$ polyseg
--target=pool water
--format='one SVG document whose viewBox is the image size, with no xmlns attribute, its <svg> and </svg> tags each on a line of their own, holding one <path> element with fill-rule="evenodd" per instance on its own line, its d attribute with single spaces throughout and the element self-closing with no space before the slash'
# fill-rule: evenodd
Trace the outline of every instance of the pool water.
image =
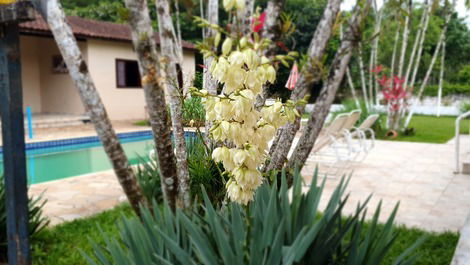
<svg viewBox="0 0 470 265">
<path fill-rule="evenodd" d="M 28 184 L 34 184 L 75 176 L 106 170 L 111 169 L 112 167 L 104 150 L 100 142 L 96 140 L 92 142 L 61 146 L 33 149 L 35 150 L 27 150 L 27 164 Z M 137 164 L 143 160 L 148 161 L 148 152 L 154 148 L 154 144 L 151 135 L 121 139 L 122 145 L 129 160 L 130 164 Z M 0 156 L 0 171 L 3 171 L 3 160 Z"/>
</svg>

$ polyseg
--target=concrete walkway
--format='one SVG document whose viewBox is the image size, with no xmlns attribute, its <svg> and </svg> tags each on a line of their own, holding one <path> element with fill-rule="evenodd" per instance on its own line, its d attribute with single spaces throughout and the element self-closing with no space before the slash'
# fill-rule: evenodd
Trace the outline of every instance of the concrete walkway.
<svg viewBox="0 0 470 265">
<path fill-rule="evenodd" d="M 397 222 L 409 226 L 417 227 L 431 231 L 442 231 L 447 230 L 458 231 L 463 225 L 467 216 L 470 212 L 470 175 L 453 175 L 453 155 L 454 147 L 453 143 L 441 144 L 432 144 L 384 141 L 377 141 L 376 146 L 364 161 L 350 165 L 348 172 L 353 172 L 348 191 L 351 195 L 345 213 L 352 213 L 358 201 L 364 201 L 370 194 L 374 194 L 369 204 L 370 215 L 380 200 L 383 200 L 382 221 L 386 218 L 397 202 L 400 202 L 400 209 L 397 218 Z M 49 200 L 44 211 L 51 219 L 53 224 L 91 215 L 110 208 L 125 200 L 121 189 L 112 171 L 98 173 L 34 185 L 30 188 L 30 194 L 36 196 L 44 191 L 44 197 Z M 340 177 L 328 177 L 324 198 L 329 197 L 339 182 Z M 304 167 L 302 173 L 308 183 L 317 164 L 311 161 Z M 465 137 L 462 142 L 464 146 L 470 146 L 470 137 Z M 322 199 L 322 206 L 326 205 L 327 199 Z"/>
</svg>

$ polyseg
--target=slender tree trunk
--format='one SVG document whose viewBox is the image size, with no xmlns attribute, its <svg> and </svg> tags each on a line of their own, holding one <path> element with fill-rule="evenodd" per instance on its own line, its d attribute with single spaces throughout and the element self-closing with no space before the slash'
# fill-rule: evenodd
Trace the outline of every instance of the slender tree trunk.
<svg viewBox="0 0 470 265">
<path fill-rule="evenodd" d="M 213 57 L 209 57 L 204 59 L 204 64 L 205 68 L 203 70 L 203 88 L 207 90 L 210 94 L 215 95 L 217 94 L 217 89 L 218 85 L 216 80 L 212 78 L 211 74 L 209 71 L 210 66 L 213 60 Z M 207 15 L 206 19 L 212 24 L 219 24 L 219 16 L 218 12 L 219 6 L 218 0 L 208 0 Z M 212 38 L 216 36 L 217 32 L 215 29 L 209 28 L 207 30 L 203 30 L 204 38 Z M 209 131 L 213 124 L 209 121 L 206 121 L 205 126 L 205 134 L 206 142 L 210 142 L 209 135 Z M 201 0 L 201 6 L 204 1 Z M 202 11 L 201 15 L 204 13 Z"/>
<path fill-rule="evenodd" d="M 406 54 L 408 42 L 410 28 L 410 24 L 412 13 L 412 0 L 409 0 L 408 5 L 408 14 L 405 19 L 405 23 L 402 42 L 401 51 L 398 68 L 398 75 L 401 79 L 403 73 L 403 69 L 406 57 Z"/>
<path fill-rule="evenodd" d="M 360 101 L 358 99 L 356 95 L 356 93 L 350 70 L 348 66 L 346 69 L 346 72 L 348 84 L 350 88 L 352 97 L 355 102 L 356 107 L 359 109 L 361 109 Z M 340 25 L 340 41 L 344 40 L 343 39 L 343 25 Z"/>
<path fill-rule="evenodd" d="M 71 28 L 67 22 L 65 14 L 58 0 L 42 0 L 38 5 L 38 9 L 48 24 L 66 64 L 71 77 L 79 93 L 87 114 L 91 120 L 102 143 L 105 151 L 113 167 L 115 173 L 131 205 L 136 213 L 140 214 L 139 204 L 146 201 L 142 194 L 134 173 L 109 119 L 103 103 L 90 75 L 86 62 L 81 53 Z"/>
<path fill-rule="evenodd" d="M 431 10 L 431 5 L 427 2 L 429 1 L 425 1 L 423 9 L 423 13 L 421 17 L 420 21 L 413 46 L 408 63 L 408 66 L 406 71 L 404 85 L 405 83 L 405 88 L 408 89 L 407 85 L 409 80 L 410 73 L 415 60 L 416 53 L 421 39 L 421 35 L 423 34 L 424 26 L 425 23 L 428 15 Z"/>
<path fill-rule="evenodd" d="M 254 0 L 244 0 L 245 2 L 245 8 L 242 10 L 238 10 L 237 12 L 237 16 L 239 21 L 240 31 L 243 35 L 248 35 L 251 31 L 251 25 L 252 19 L 254 12 Z"/>
<path fill-rule="evenodd" d="M 354 101 L 357 108 L 357 109 L 361 109 L 361 106 L 359 101 L 356 95 L 354 84 L 351 76 L 349 66 L 346 70 L 346 72 L 348 84 L 350 88 L 352 97 Z"/>
<path fill-rule="evenodd" d="M 414 108 L 418 103 L 422 95 L 431 75 L 433 68 L 442 45 L 445 39 L 446 34 L 449 23 L 453 12 L 455 7 L 456 0 L 453 0 L 451 6 L 446 15 L 445 19 L 445 23 L 442 30 L 438 40 L 436 48 L 433 55 L 432 59 L 425 76 L 422 82 L 417 96 L 414 100 L 405 122 L 404 128 L 407 128 L 409 124 L 414 113 Z"/>
<path fill-rule="evenodd" d="M 296 168 L 301 169 L 305 163 L 311 151 L 327 117 L 339 86 L 344 76 L 351 57 L 353 48 L 358 45 L 362 34 L 360 28 L 363 20 L 367 15 L 372 0 L 367 0 L 364 6 L 360 7 L 357 5 L 354 10 L 349 27 L 332 64 L 328 78 L 325 82 L 322 90 L 304 131 L 287 165 L 288 168 Z"/>
<path fill-rule="evenodd" d="M 182 89 L 179 85 L 178 78 L 178 73 L 182 68 L 182 48 L 179 43 L 174 27 L 170 11 L 170 4 L 168 0 L 156 0 L 156 4 L 159 32 L 161 53 L 164 61 L 166 77 L 165 83 L 166 85 L 166 91 L 169 95 L 171 118 L 173 130 L 173 135 L 175 142 L 175 154 L 177 162 L 178 186 L 178 191 L 179 195 L 178 206 L 184 208 L 189 207 L 191 203 L 190 200 L 190 185 L 185 138 L 185 134 L 182 120 L 183 104 Z"/>
<path fill-rule="evenodd" d="M 440 117 L 441 107 L 442 93 L 444 77 L 445 61 L 446 46 L 446 42 L 444 39 L 442 47 L 441 63 L 441 66 L 439 78 L 438 100 L 437 105 L 437 117 Z"/>
<path fill-rule="evenodd" d="M 158 162 L 161 175 L 162 188 L 165 196 L 171 208 L 175 209 L 178 193 L 178 184 L 177 171 L 174 152 L 172 146 L 170 126 L 168 120 L 168 114 L 166 106 L 164 89 L 165 83 L 165 78 L 162 74 L 160 67 L 161 62 L 158 57 L 154 36 L 154 32 L 151 23 L 147 2 L 146 0 L 124 0 L 129 13 L 129 21 L 132 31 L 132 36 L 134 48 L 137 54 L 140 70 L 142 77 L 142 87 L 143 85 L 146 100 L 158 158 Z"/>
<path fill-rule="evenodd" d="M 378 105 L 378 92 L 375 85 L 376 81 L 375 75 L 372 74 L 373 69 L 377 66 L 377 61 L 378 45 L 380 37 L 381 25 L 383 13 L 383 8 L 379 10 L 376 1 L 374 1 L 375 17 L 375 21 L 373 37 L 373 41 L 371 49 L 371 54 L 369 64 L 369 86 L 371 93 L 370 95 L 371 99 L 371 104 Z"/>
<path fill-rule="evenodd" d="M 270 0 L 268 3 L 265 11 L 267 15 L 264 26 L 262 30 L 262 37 L 268 39 L 272 40 L 269 47 L 264 50 L 264 56 L 271 57 L 275 55 L 276 49 L 276 42 L 279 38 L 281 33 L 277 27 L 279 17 L 283 9 L 286 0 Z M 262 93 L 258 95 L 255 107 L 256 106 L 259 110 L 264 104 L 268 96 L 268 86 L 264 86 Z"/>
<path fill-rule="evenodd" d="M 392 54 L 391 69 L 391 86 L 393 86 L 393 79 L 395 68 L 396 55 L 397 51 L 400 29 L 400 27 L 398 23 L 395 36 L 394 45 Z M 387 115 L 386 128 L 389 129 L 392 127 L 393 123 L 393 113 L 390 113 L 389 103 L 388 102 L 386 107 L 387 111 Z"/>
<path fill-rule="evenodd" d="M 424 46 L 424 42 L 426 35 L 427 29 L 428 27 L 431 14 L 432 7 L 432 3 L 428 3 L 430 4 L 426 10 L 425 18 L 423 28 L 420 37 L 420 39 L 416 56 L 416 60 L 415 60 L 413 68 L 413 72 L 411 76 L 411 80 L 409 80 L 409 84 L 407 81 L 406 86 L 409 89 L 414 89 L 414 87 L 421 60 L 422 52 Z"/>
<path fill-rule="evenodd" d="M 360 74 L 361 84 L 363 95 L 365 101 L 366 109 L 368 110 L 372 107 L 370 101 L 371 103 L 369 96 L 372 96 L 369 94 L 368 96 L 367 85 L 365 75 L 365 70 L 364 72 L 365 66 L 364 67 L 363 56 L 362 45 L 360 42 L 358 45 L 358 56 L 359 68 Z M 369 92 L 371 93 L 371 88 L 369 88 Z"/>
<path fill-rule="evenodd" d="M 292 94 L 290 99 L 295 102 L 303 98 L 308 94 L 310 89 L 313 84 L 322 78 L 321 72 L 323 67 L 321 64 L 323 56 L 325 52 L 326 46 L 332 34 L 333 26 L 339 11 L 341 2 L 340 0 L 329 0 L 322 17 L 316 29 L 308 50 L 309 59 L 303 67 L 301 74 Z M 297 117 L 293 123 L 289 123 L 284 127 L 279 130 L 282 130 L 277 142 L 273 142 L 274 151 L 269 150 L 272 155 L 271 159 L 264 169 L 266 172 L 275 169 L 281 169 L 287 159 L 287 156 L 290 149 L 296 133 L 299 130 L 300 126 L 301 117 Z M 297 107 L 297 110 L 301 115 L 304 111 L 304 107 Z"/>
</svg>

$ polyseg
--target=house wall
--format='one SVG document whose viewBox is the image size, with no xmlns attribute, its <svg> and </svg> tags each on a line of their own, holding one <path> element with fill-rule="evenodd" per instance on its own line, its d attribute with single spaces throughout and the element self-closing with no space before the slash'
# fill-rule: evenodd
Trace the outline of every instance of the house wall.
<svg viewBox="0 0 470 265">
<path fill-rule="evenodd" d="M 20 39 L 21 63 L 22 67 L 22 75 L 23 97 L 23 106 L 25 107 L 30 106 L 33 113 L 38 113 L 42 111 L 41 96 L 40 77 L 38 53 L 38 38 L 29 36 L 21 36 Z"/>
<path fill-rule="evenodd" d="M 109 115 L 110 119 L 114 120 L 141 119 L 145 118 L 145 102 L 144 93 L 142 88 L 117 88 L 116 79 L 116 59 L 121 59 L 136 60 L 136 55 L 130 42 L 124 42 L 90 39 L 87 41 L 88 63 L 90 72 Z M 183 70 L 185 74 L 185 79 L 193 79 L 195 66 L 194 53 L 185 51 L 184 56 Z"/>
<path fill-rule="evenodd" d="M 85 113 L 79 94 L 71 78 L 68 73 L 54 73 L 52 69 L 52 58 L 56 55 L 61 55 L 55 42 L 52 38 L 37 38 L 37 50 L 39 66 L 41 94 L 41 111 L 44 113 L 50 113 L 83 114 Z M 79 41 L 78 44 L 86 60 L 87 57 L 87 47 L 85 41 Z"/>
</svg>

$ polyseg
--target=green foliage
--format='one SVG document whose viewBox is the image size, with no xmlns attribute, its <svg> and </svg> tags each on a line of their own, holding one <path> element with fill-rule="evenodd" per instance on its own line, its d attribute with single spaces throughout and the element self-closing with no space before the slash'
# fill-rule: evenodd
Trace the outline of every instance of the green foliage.
<svg viewBox="0 0 470 265">
<path fill-rule="evenodd" d="M 135 172 L 137 180 L 142 190 L 144 197 L 149 201 L 155 200 L 159 202 L 163 201 L 163 192 L 161 186 L 161 179 L 157 161 L 153 160 L 147 161 L 147 159 L 139 158 L 139 164 L 136 168 Z"/>
<path fill-rule="evenodd" d="M 182 117 L 184 126 L 196 127 L 200 127 L 204 126 L 205 122 L 205 110 L 200 97 L 190 97 L 192 98 L 187 98 L 184 102 L 183 109 L 183 113 Z M 191 124 L 191 121 L 195 122 L 193 123 L 195 124 Z"/>
<path fill-rule="evenodd" d="M 225 187 L 226 178 L 222 173 L 224 170 L 222 163 L 215 163 L 211 156 L 212 152 L 211 147 L 206 147 L 201 137 L 192 137 L 187 140 L 188 164 L 190 176 L 191 194 L 195 201 L 203 199 L 201 186 L 202 188 L 203 186 L 207 194 L 210 199 L 214 204 L 219 205 L 224 200 L 226 192 Z"/>
<path fill-rule="evenodd" d="M 90 217 L 85 218 L 63 223 L 56 226 L 46 228 L 42 232 L 38 234 L 37 239 L 32 242 L 32 258 L 35 265 L 82 265 L 87 264 L 85 259 L 80 251 L 92 252 L 92 247 L 89 242 L 92 240 L 99 244 L 105 244 L 102 234 L 106 234 L 111 236 L 119 233 L 118 228 L 116 224 L 118 220 L 124 216 L 135 216 L 132 208 L 126 203 L 115 208 Z"/>
<path fill-rule="evenodd" d="M 307 193 L 302 193 L 301 178 L 297 171 L 291 198 L 284 175 L 281 186 L 264 184 L 257 190 L 254 202 L 247 207 L 243 207 L 235 203 L 230 203 L 220 210 L 216 210 L 208 197 L 204 193 L 204 206 L 199 215 L 197 211 L 186 213 L 179 209 L 174 214 L 166 203 L 161 208 L 154 204 L 154 212 L 143 208 L 142 220 L 135 218 L 123 218 L 118 239 L 103 234 L 106 243 L 102 245 L 94 244 L 93 258 L 86 256 L 90 264 L 220 264 L 310 264 L 314 265 L 337 264 L 362 264 L 366 265 L 381 264 L 393 245 L 398 235 L 393 226 L 397 208 L 392 213 L 383 226 L 379 226 L 380 204 L 375 212 L 371 222 L 366 225 L 365 218 L 365 209 L 367 202 L 359 204 L 355 214 L 342 218 L 341 213 L 349 197 L 344 195 L 347 183 L 344 178 L 331 196 L 323 215 L 318 212 L 319 203 L 325 182 L 318 184 L 316 172 L 311 187 Z M 424 238 L 420 238 L 405 250 L 394 258 L 394 264 L 413 264 L 417 257 L 413 252 L 422 242 Z"/>
<path fill-rule="evenodd" d="M 469 111 L 470 111 L 470 102 L 466 101 L 468 102 L 464 102 L 460 105 L 460 109 L 461 113 L 465 113 Z"/>
<path fill-rule="evenodd" d="M 467 84 L 470 91 L 470 65 L 466 65 L 459 71 L 457 75 L 458 81 L 462 83 L 463 84 Z"/>
<path fill-rule="evenodd" d="M 40 195 L 39 197 L 35 198 L 29 198 L 28 204 L 29 210 L 29 231 L 30 237 L 34 240 L 39 232 L 45 228 L 49 223 L 48 219 L 42 215 L 42 210 L 46 202 Z M 0 261 L 6 261 L 7 245 L 7 232 L 6 199 L 6 191 L 5 182 L 3 176 L 0 176 Z"/>
<path fill-rule="evenodd" d="M 442 89 L 442 96 L 453 95 L 470 95 L 470 84 L 454 84 L 444 83 Z M 434 97 L 438 95 L 438 89 L 439 89 L 438 85 L 430 85 L 425 88 L 423 95 L 428 96 L 432 96 Z"/>
<path fill-rule="evenodd" d="M 188 154 L 188 164 L 190 179 L 190 188 L 191 196 L 195 202 L 199 202 L 202 198 L 202 192 L 201 187 L 204 187 L 209 197 L 213 203 L 218 205 L 225 199 L 225 179 L 221 172 L 223 172 L 223 166 L 214 162 L 211 156 L 212 150 L 207 148 L 200 136 L 196 136 L 186 137 L 186 147 Z M 148 161 L 143 158 L 139 158 L 140 163 L 136 168 L 136 176 L 143 193 L 148 202 L 155 200 L 159 203 L 163 201 L 163 193 L 161 187 L 161 179 L 159 171 L 158 164 L 155 160 Z"/>
</svg>

